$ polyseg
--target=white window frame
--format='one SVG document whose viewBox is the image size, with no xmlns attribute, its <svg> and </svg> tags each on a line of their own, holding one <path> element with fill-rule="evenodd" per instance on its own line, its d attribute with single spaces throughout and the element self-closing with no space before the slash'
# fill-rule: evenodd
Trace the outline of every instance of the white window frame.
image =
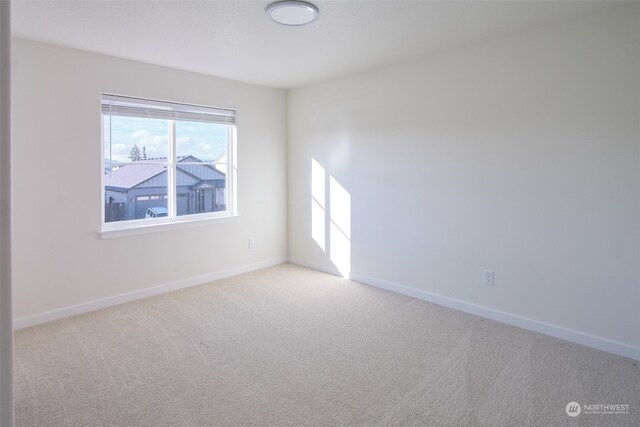
<svg viewBox="0 0 640 427">
<path fill-rule="evenodd" d="M 233 111 L 235 116 L 235 110 L 223 109 L 198 105 L 144 98 L 100 93 L 101 151 L 100 157 L 101 185 L 100 197 L 101 201 L 101 226 L 100 233 L 103 237 L 112 237 L 131 234 L 140 234 L 162 229 L 170 229 L 203 225 L 212 221 L 220 222 L 224 219 L 228 220 L 237 217 L 237 124 L 227 124 L 227 170 L 225 180 L 225 197 L 226 209 L 223 211 L 196 213 L 178 216 L 176 202 L 177 198 L 176 177 L 177 169 L 176 140 L 176 122 L 181 120 L 167 118 L 169 124 L 167 133 L 168 137 L 167 176 L 167 208 L 169 215 L 165 217 L 136 219 L 110 222 L 105 222 L 105 175 L 104 171 L 105 157 L 105 131 L 104 114 L 102 110 L 102 104 L 105 97 L 129 98 L 133 100 L 172 105 L 178 109 L 182 106 L 187 107 L 224 110 Z"/>
</svg>

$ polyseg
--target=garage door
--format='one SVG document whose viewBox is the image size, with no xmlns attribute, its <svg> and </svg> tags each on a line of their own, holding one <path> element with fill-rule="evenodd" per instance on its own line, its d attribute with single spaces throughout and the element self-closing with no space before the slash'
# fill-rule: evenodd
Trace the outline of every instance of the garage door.
<svg viewBox="0 0 640 427">
<path fill-rule="evenodd" d="M 145 218 L 146 212 L 148 208 L 157 207 L 162 207 L 167 208 L 167 202 L 166 195 L 152 195 L 148 196 L 140 196 L 136 197 L 135 206 L 135 218 L 138 219 Z"/>
<path fill-rule="evenodd" d="M 148 208 L 157 207 L 162 207 L 167 208 L 167 200 L 166 195 L 151 195 L 149 196 L 138 196 L 136 199 L 135 218 L 138 219 L 145 218 L 146 212 Z M 185 215 L 190 213 L 189 208 L 189 193 L 177 194 L 177 209 L 178 215 Z"/>
</svg>

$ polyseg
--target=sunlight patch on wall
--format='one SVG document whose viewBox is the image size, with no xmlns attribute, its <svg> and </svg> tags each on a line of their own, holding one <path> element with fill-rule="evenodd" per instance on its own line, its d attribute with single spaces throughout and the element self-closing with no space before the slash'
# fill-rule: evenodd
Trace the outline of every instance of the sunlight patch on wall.
<svg viewBox="0 0 640 427">
<path fill-rule="evenodd" d="M 328 176 L 323 166 L 312 157 L 311 162 L 311 236 L 323 252 L 327 253 L 331 261 L 343 277 L 349 278 L 351 266 L 351 195 L 334 177 Z M 327 189 L 327 177 L 329 185 Z M 329 232 L 327 236 L 327 227 Z"/>
<path fill-rule="evenodd" d="M 326 233 L 325 222 L 326 224 L 325 187 L 326 174 L 325 170 L 313 157 L 311 160 L 311 218 L 312 238 L 324 252 L 326 249 L 326 244 L 325 239 Z"/>
<path fill-rule="evenodd" d="M 342 232 L 349 240 L 351 237 L 351 196 L 334 177 L 330 177 L 330 216 L 331 220 Z"/>
<path fill-rule="evenodd" d="M 351 196 L 334 177 L 330 177 L 329 193 L 330 201 L 330 259 L 344 277 L 348 277 L 350 272 L 351 264 Z"/>
</svg>

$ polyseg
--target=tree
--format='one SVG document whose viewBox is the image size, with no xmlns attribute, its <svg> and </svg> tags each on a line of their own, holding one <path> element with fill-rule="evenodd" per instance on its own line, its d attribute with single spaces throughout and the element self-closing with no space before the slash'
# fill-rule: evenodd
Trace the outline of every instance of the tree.
<svg viewBox="0 0 640 427">
<path fill-rule="evenodd" d="M 130 152 L 129 158 L 133 161 L 137 161 L 141 160 L 141 155 L 139 147 L 135 143 Z"/>
<path fill-rule="evenodd" d="M 142 160 L 146 160 L 147 158 L 146 150 L 146 146 L 143 146 L 142 155 Z"/>
</svg>

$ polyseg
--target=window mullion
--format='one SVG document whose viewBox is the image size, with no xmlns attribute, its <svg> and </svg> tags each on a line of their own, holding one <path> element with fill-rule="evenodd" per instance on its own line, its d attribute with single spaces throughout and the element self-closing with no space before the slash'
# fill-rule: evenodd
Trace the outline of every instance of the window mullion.
<svg viewBox="0 0 640 427">
<path fill-rule="evenodd" d="M 168 120 L 168 140 L 169 144 L 168 151 L 168 167 L 167 165 L 168 178 L 167 183 L 168 187 L 167 191 L 168 197 L 168 205 L 169 217 L 174 220 L 177 216 L 177 200 L 176 181 L 177 177 L 176 162 L 176 125 L 174 120 Z"/>
<path fill-rule="evenodd" d="M 235 126 L 227 126 L 227 180 L 226 187 L 227 197 L 226 201 L 227 205 L 227 211 L 232 214 L 237 214 L 237 137 L 237 131 Z"/>
</svg>

